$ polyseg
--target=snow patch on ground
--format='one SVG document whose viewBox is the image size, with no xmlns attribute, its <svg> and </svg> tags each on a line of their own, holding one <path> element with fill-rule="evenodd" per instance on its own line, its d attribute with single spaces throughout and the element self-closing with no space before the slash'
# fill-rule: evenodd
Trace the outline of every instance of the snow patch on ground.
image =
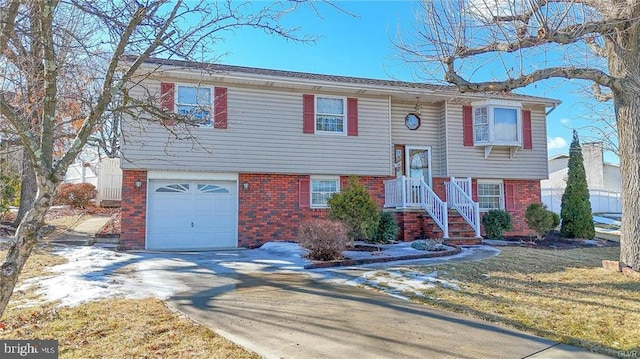
<svg viewBox="0 0 640 359">
<path fill-rule="evenodd" d="M 232 285 L 236 273 L 299 273 L 321 280 L 339 284 L 358 285 L 380 289 L 394 296 L 423 295 L 422 291 L 437 285 L 455 290 L 460 288 L 454 280 L 448 281 L 437 277 L 437 272 L 425 273 L 404 270 L 400 264 L 425 265 L 463 258 L 470 260 L 485 258 L 497 254 L 499 250 L 486 246 L 465 249 L 457 256 L 389 263 L 380 263 L 350 268 L 330 268 L 319 270 L 305 270 L 304 266 L 312 262 L 303 257 L 307 252 L 296 243 L 270 242 L 257 249 L 240 249 L 220 251 L 180 253 L 156 252 L 117 252 L 97 247 L 59 247 L 53 252 L 66 258 L 68 263 L 52 267 L 50 276 L 29 279 L 18 289 L 34 288 L 44 301 L 57 301 L 62 306 L 74 306 L 87 302 L 108 298 L 142 298 L 153 297 L 164 299 L 190 289 L 189 281 L 205 281 L 213 287 Z M 411 246 L 401 245 L 395 250 L 406 253 Z M 39 303 L 20 303 L 25 306 Z"/>
<path fill-rule="evenodd" d="M 408 296 L 424 296 L 423 291 L 439 286 L 449 289 L 456 290 L 460 290 L 456 280 L 452 280 L 448 281 L 437 277 L 437 271 L 426 273 L 409 271 L 387 270 L 378 270 L 364 273 L 363 275 L 353 280 L 345 282 L 345 284 L 366 286 L 378 289 L 399 298 L 408 299 Z"/>
</svg>

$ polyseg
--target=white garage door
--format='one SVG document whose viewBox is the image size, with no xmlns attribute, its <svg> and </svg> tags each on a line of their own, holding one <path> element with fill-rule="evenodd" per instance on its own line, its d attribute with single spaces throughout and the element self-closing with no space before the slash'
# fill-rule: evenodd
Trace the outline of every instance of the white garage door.
<svg viewBox="0 0 640 359">
<path fill-rule="evenodd" d="M 236 182 L 229 181 L 157 180 L 150 180 L 147 213 L 147 234 L 146 245 L 147 249 L 164 250 L 202 250 L 220 248 L 237 247 L 237 187 Z"/>
</svg>

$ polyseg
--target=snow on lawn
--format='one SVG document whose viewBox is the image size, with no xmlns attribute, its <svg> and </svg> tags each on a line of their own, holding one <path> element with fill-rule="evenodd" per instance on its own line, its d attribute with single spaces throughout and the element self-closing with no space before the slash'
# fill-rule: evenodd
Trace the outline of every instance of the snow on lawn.
<svg viewBox="0 0 640 359">
<path fill-rule="evenodd" d="M 83 303 L 105 298 L 142 298 L 153 297 L 165 299 L 172 295 L 191 289 L 184 282 L 185 278 L 194 274 L 225 274 L 236 272 L 302 271 L 304 266 L 310 262 L 302 257 L 306 252 L 296 244 L 288 243 L 269 243 L 258 249 L 183 253 L 151 252 L 117 252 L 97 247 L 60 247 L 53 252 L 65 257 L 68 263 L 51 267 L 52 275 L 28 279 L 18 290 L 24 290 L 33 286 L 45 301 L 59 301 L 61 306 L 74 306 Z M 26 302 L 21 306 L 27 306 L 37 304 Z"/>
<path fill-rule="evenodd" d="M 437 277 L 437 271 L 426 273 L 396 270 L 391 269 L 389 270 L 379 270 L 367 272 L 354 280 L 346 282 L 345 284 L 356 285 L 363 285 L 381 290 L 393 296 L 404 299 L 408 299 L 407 296 L 424 296 L 423 291 L 434 287 L 438 285 L 449 289 L 460 290 L 456 280 L 448 281 Z"/>
<path fill-rule="evenodd" d="M 19 289 L 31 287 L 46 301 L 58 301 L 61 306 L 72 306 L 105 298 L 138 298 L 155 297 L 161 299 L 198 287 L 221 287 L 236 284 L 234 273 L 301 273 L 317 279 L 338 284 L 360 285 L 376 288 L 397 296 L 405 294 L 422 295 L 421 291 L 437 285 L 457 290 L 459 286 L 453 281 L 446 281 L 437 277 L 437 272 L 427 274 L 405 271 L 397 264 L 379 263 L 353 270 L 334 268 L 318 270 L 305 270 L 304 266 L 312 262 L 304 257 L 306 251 L 294 243 L 270 242 L 257 249 L 241 249 L 184 253 L 160 252 L 117 252 L 97 247 L 59 247 L 53 252 L 67 258 L 67 263 L 51 267 L 52 275 L 28 279 Z M 436 261 L 453 260 L 461 258 L 479 259 L 494 255 L 499 251 L 482 245 L 476 248 L 466 248 L 458 255 L 446 258 L 432 258 Z M 408 250 L 404 244 L 397 249 L 404 252 Z M 19 305 L 25 306 L 38 304 L 25 302 Z M 415 265 L 416 261 L 409 262 Z"/>
</svg>

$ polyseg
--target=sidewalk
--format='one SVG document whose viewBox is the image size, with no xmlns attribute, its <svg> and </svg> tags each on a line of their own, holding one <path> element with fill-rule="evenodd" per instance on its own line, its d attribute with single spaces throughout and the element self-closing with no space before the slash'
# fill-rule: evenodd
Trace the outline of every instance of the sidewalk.
<svg viewBox="0 0 640 359">
<path fill-rule="evenodd" d="M 95 215 L 80 223 L 67 233 L 61 238 L 53 240 L 52 243 L 71 245 L 93 245 L 95 241 L 95 234 L 111 219 L 111 215 Z"/>
</svg>

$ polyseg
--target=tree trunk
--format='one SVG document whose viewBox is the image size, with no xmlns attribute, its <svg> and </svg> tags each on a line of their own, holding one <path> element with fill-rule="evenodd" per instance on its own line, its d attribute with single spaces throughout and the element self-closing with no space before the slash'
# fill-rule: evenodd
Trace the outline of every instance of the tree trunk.
<svg viewBox="0 0 640 359">
<path fill-rule="evenodd" d="M 32 207 L 25 215 L 16 232 L 15 237 L 10 246 L 4 262 L 0 267 L 0 301 L 0 318 L 2 318 L 6 307 L 10 299 L 23 267 L 30 255 L 32 250 L 41 237 L 40 230 L 44 222 L 45 215 L 52 202 L 56 186 L 52 181 L 46 181 L 39 189 L 38 194 Z"/>
<path fill-rule="evenodd" d="M 36 180 L 36 176 L 32 162 L 29 157 L 28 154 L 23 151 L 22 158 L 22 176 L 20 200 L 17 216 L 13 224 L 16 228 L 20 224 L 25 217 L 26 213 L 33 207 L 36 197 L 38 189 Z"/>
<path fill-rule="evenodd" d="M 620 158 L 620 166 L 622 182 L 622 214 L 620 244 L 620 262 L 640 272 L 640 206 L 640 39 L 640 26 L 637 22 L 630 27 L 618 33 L 606 43 L 608 54 L 608 67 L 610 75 L 617 79 L 620 85 L 611 89 L 614 96 L 614 109 L 617 123 Z M 635 4 L 633 18 L 640 16 L 640 4 Z"/>
<path fill-rule="evenodd" d="M 640 223 L 640 184 L 640 94 L 630 89 L 629 93 L 615 96 L 615 108 L 618 125 L 620 156 L 620 165 L 622 181 L 622 218 L 620 244 L 620 261 L 636 270 L 640 270 Z"/>
</svg>

